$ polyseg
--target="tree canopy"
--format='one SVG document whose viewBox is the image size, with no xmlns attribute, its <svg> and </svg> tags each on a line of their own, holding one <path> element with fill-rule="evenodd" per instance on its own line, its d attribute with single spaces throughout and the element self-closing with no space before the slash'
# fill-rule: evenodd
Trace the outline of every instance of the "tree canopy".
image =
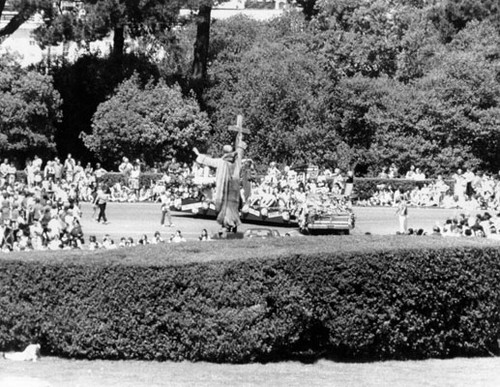
<svg viewBox="0 0 500 387">
<path fill-rule="evenodd" d="M 243 33 L 239 33 L 237 23 L 230 20 L 213 24 L 214 53 L 209 73 L 212 81 L 207 97 L 217 139 L 228 141 L 224 129 L 237 111 L 245 114 L 247 127 L 251 128 L 250 149 L 255 148 L 254 157 L 264 162 L 278 160 L 289 163 L 310 162 L 331 166 L 357 166 L 359 171 L 374 173 L 384 164 L 397 163 L 403 169 L 415 163 L 431 173 L 440 173 L 467 165 L 494 170 L 500 169 L 500 161 L 495 155 L 500 140 L 499 117 L 500 56 L 498 51 L 499 25 L 487 17 L 473 17 L 445 43 L 432 19 L 434 8 L 402 1 L 352 1 L 332 0 L 317 3 L 319 13 L 309 22 L 291 14 L 264 25 L 248 20 Z"/>
<path fill-rule="evenodd" d="M 143 88 L 137 75 L 134 76 L 120 84 L 110 98 L 99 106 L 92 120 L 93 134 L 83 134 L 84 142 L 91 151 L 95 152 L 99 159 L 108 164 L 120 159 L 124 156 L 131 158 L 140 158 L 150 165 L 154 163 L 163 161 L 168 157 L 176 156 L 182 159 L 191 153 L 192 147 L 201 145 L 207 140 L 210 127 L 207 115 L 200 111 L 198 104 L 193 98 L 183 96 L 179 86 L 168 87 L 162 79 L 158 82 L 150 81 Z"/>
<path fill-rule="evenodd" d="M 4 16 L 8 12 L 12 12 L 12 16 L 4 26 L 0 30 L 0 39 L 12 34 L 24 23 L 37 13 L 43 11 L 52 7 L 52 0 L 14 0 L 8 1 L 4 0 L 0 0 L 0 16 Z"/>
<path fill-rule="evenodd" d="M 27 157 L 33 154 L 48 156 L 54 153 L 56 145 L 54 140 L 55 126 L 60 118 L 60 108 L 61 100 L 58 93 L 54 90 L 52 77 L 35 72 L 20 68 L 11 57 L 5 55 L 0 58 L 0 152 L 21 162 Z"/>
<path fill-rule="evenodd" d="M 210 152 L 218 153 L 222 144 L 233 140 L 226 130 L 238 114 L 244 114 L 246 127 L 250 129 L 248 155 L 259 162 L 278 161 L 289 164 L 314 163 L 328 167 L 355 168 L 358 173 L 376 174 L 384 164 L 397 163 L 402 170 L 415 163 L 431 174 L 450 171 L 460 166 L 472 166 L 498 172 L 500 168 L 497 152 L 500 142 L 500 25 L 498 1 L 442 0 L 430 2 L 422 0 L 303 0 L 303 11 L 287 10 L 278 18 L 263 22 L 241 16 L 215 21 L 210 19 L 213 0 L 202 0 L 165 2 L 110 0 L 86 0 L 72 12 L 59 12 L 55 7 L 44 11 L 47 24 L 38 32 L 41 43 L 77 41 L 81 43 L 101 38 L 114 31 L 116 52 L 109 58 L 85 55 L 73 63 L 58 64 L 47 70 L 53 74 L 56 88 L 63 98 L 63 118 L 56 133 L 58 151 L 108 160 L 124 155 L 136 157 L 143 153 L 149 162 L 174 154 L 184 161 L 193 160 L 187 144 L 195 143 Z M 159 111 L 164 109 L 146 96 L 148 92 L 170 107 L 185 105 L 193 120 L 201 125 L 201 136 L 184 138 L 184 126 L 175 120 L 168 124 L 170 129 L 149 142 L 141 142 L 136 133 L 151 127 L 154 134 L 166 123 L 141 110 L 149 103 Z M 128 35 L 144 54 L 125 54 L 123 38 Z M 197 10 L 191 18 L 181 19 L 178 10 L 185 5 Z M 139 75 L 117 87 L 120 83 L 129 78 L 135 70 Z M 131 97 L 143 98 L 126 102 L 124 96 Z M 163 92 L 170 96 L 168 101 L 159 95 Z M 81 147 L 81 138 L 85 139 L 86 148 Z M 125 133 L 128 124 L 135 129 Z M 139 145 L 149 151 L 140 152 Z M 159 149 L 171 149 L 168 154 Z"/>
</svg>

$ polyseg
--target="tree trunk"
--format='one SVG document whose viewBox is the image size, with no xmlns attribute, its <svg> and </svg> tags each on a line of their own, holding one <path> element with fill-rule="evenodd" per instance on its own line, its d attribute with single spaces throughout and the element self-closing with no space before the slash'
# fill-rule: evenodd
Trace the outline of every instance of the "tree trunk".
<svg viewBox="0 0 500 387">
<path fill-rule="evenodd" d="M 209 46 L 210 25 L 211 19 L 211 5 L 202 4 L 200 5 L 197 17 L 197 33 L 194 48 L 194 55 L 191 74 L 191 84 L 198 97 L 201 97 L 204 84 L 207 78 L 207 65 Z"/>
<path fill-rule="evenodd" d="M 6 25 L 2 28 L 0 28 L 0 38 L 2 38 L 8 36 L 12 34 L 25 22 L 31 17 L 34 12 L 32 11 L 20 11 L 20 12 L 13 16 Z"/>
<path fill-rule="evenodd" d="M 113 58 L 120 62 L 122 61 L 124 50 L 124 27 L 122 26 L 118 26 L 114 28 L 113 41 L 113 45 L 112 54 Z"/>
</svg>

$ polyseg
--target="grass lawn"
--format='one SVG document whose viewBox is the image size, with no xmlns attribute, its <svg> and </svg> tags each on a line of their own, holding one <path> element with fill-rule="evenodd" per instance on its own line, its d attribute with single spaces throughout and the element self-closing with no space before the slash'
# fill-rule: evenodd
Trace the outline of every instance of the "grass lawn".
<svg viewBox="0 0 500 387">
<path fill-rule="evenodd" d="M 0 359 L 0 387 L 140 387 L 185 386 L 319 386 L 343 387 L 356 386 L 400 386 L 404 387 L 421 386 L 440 386 L 495 387 L 500 385 L 500 358 L 434 360 L 398 362 L 394 361 L 371 363 L 337 363 L 323 360 L 313 364 L 304 364 L 295 362 L 237 365 L 183 362 L 179 363 L 166 362 L 114 361 L 80 361 L 52 358 L 48 357 L 36 363 L 18 363 Z"/>
<path fill-rule="evenodd" d="M 192 241 L 185 243 L 138 246 L 112 250 L 70 250 L 30 252 L 22 252 L 0 255 L 0 260 L 20 259 L 26 262 L 31 261 L 42 261 L 53 264 L 76 263 L 84 265 L 109 264 L 134 265 L 183 265 L 191 263 L 230 260 L 242 260 L 261 257 L 272 258 L 288 257 L 293 254 L 317 256 L 319 253 L 336 251 L 357 252 L 365 251 L 370 252 L 388 249 L 411 249 L 432 248 L 452 246 L 500 246 L 500 241 L 483 238 L 447 238 L 430 236 L 368 235 L 350 235 L 348 236 L 327 236 L 284 238 L 229 240 L 216 240 L 209 242 Z"/>
</svg>

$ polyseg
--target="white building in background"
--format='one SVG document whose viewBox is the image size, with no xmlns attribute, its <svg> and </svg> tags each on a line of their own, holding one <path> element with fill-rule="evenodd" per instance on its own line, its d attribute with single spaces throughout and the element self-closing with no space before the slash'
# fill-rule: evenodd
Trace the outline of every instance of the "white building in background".
<svg viewBox="0 0 500 387">
<path fill-rule="evenodd" d="M 74 42 L 64 45 L 52 46 L 43 50 L 38 45 L 32 35 L 33 31 L 43 23 L 43 17 L 37 14 L 25 23 L 11 35 L 0 42 L 0 55 L 7 53 L 15 55 L 22 66 L 26 66 L 44 61 L 53 62 L 62 58 L 66 61 L 72 62 L 85 51 Z M 213 8 L 211 14 L 213 19 L 223 19 L 242 14 L 258 20 L 268 20 L 279 16 L 290 7 L 290 0 L 229 0 Z M 112 45 L 112 36 L 100 41 L 91 43 L 87 51 L 94 53 L 98 52 L 104 55 L 110 52 Z M 77 7 L 80 2 L 76 1 L 62 1 L 63 10 L 70 11 Z M 0 20 L 0 28 L 6 25 L 15 12 L 4 12 Z M 181 15 L 188 16 L 194 11 L 188 10 L 181 10 Z"/>
<path fill-rule="evenodd" d="M 211 13 L 212 19 L 224 19 L 238 15 L 245 15 L 253 18 L 257 20 L 268 20 L 281 15 L 283 12 L 291 6 L 291 0 L 230 0 L 220 4 L 212 9 Z M 193 11 L 186 9 L 181 10 L 181 15 L 188 15 Z"/>
<path fill-rule="evenodd" d="M 33 37 L 31 36 L 31 32 L 39 26 L 42 22 L 41 18 L 38 16 L 33 18 L 32 18 L 23 24 L 11 35 L 0 42 L 0 55 L 8 52 L 16 55 L 21 65 L 26 66 L 33 63 L 37 63 L 41 61 L 43 57 L 43 53 Z M 1 17 L 0 22 L 0 28 L 4 27 L 15 14 L 12 12 L 4 12 Z"/>
</svg>

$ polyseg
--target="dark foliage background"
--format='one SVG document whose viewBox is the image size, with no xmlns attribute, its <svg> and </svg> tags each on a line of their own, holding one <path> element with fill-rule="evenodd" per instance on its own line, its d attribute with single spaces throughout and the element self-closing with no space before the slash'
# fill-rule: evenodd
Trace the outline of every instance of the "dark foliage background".
<svg viewBox="0 0 500 387">
<path fill-rule="evenodd" d="M 330 168 L 354 169 L 358 175 L 372 176 L 393 162 L 403 171 L 416 164 L 429 176 L 448 174 L 460 167 L 471 167 L 497 173 L 500 167 L 497 151 L 500 144 L 500 14 L 498 1 L 444 0 L 430 2 L 401 0 L 348 1 L 344 0 L 300 1 L 304 12 L 288 10 L 280 17 L 264 22 L 238 16 L 224 20 L 210 20 L 212 1 L 143 2 L 139 4 L 110 0 L 88 0 L 72 11 L 62 13 L 45 1 L 22 0 L 14 4 L 22 15 L 44 9 L 46 22 L 35 34 L 41 46 L 60 42 L 65 48 L 74 41 L 83 54 L 72 64 L 64 57 L 45 61 L 32 69 L 53 76 L 55 89 L 62 98 L 62 121 L 50 120 L 44 128 L 33 127 L 28 116 L 18 118 L 19 131 L 55 132 L 55 146 L 47 152 L 65 157 L 68 151 L 83 161 L 96 161 L 106 154 L 106 167 L 114 167 L 126 149 L 134 149 L 136 138 L 150 136 L 148 121 L 164 132 L 158 143 L 143 144 L 145 155 L 176 156 L 181 162 L 191 162 L 194 156 L 188 151 L 194 140 L 162 142 L 164 138 L 180 138 L 185 122 L 172 126 L 164 111 L 175 111 L 176 101 L 151 106 L 138 97 L 121 107 L 132 112 L 129 123 L 122 116 L 102 115 L 103 105 L 124 105 L 119 95 L 135 72 L 139 79 L 138 96 L 154 89 L 150 81 L 182 91 L 186 106 L 195 98 L 202 113 L 207 115 L 207 131 L 203 130 L 198 143 L 200 151 L 219 154 L 222 144 L 233 141 L 226 127 L 234 123 L 237 114 L 243 114 L 250 133 L 246 138 L 249 145 L 247 156 L 262 164 L 274 161 L 291 165 L 311 163 Z M 97 56 L 90 53 L 90 43 L 112 33 L 113 41 L 109 54 Z M 123 138 L 120 146 L 110 150 L 105 140 L 119 126 L 128 128 L 133 135 Z M 179 16 L 181 7 L 201 11 L 203 17 Z M 36 151 L 22 138 L 21 158 L 28 157 Z M 0 128 L 3 133 L 11 127 L 10 117 L 0 117 Z M 86 136 L 96 140 L 84 145 L 82 138 Z M 48 103 L 34 98 L 33 105 Z"/>
</svg>

